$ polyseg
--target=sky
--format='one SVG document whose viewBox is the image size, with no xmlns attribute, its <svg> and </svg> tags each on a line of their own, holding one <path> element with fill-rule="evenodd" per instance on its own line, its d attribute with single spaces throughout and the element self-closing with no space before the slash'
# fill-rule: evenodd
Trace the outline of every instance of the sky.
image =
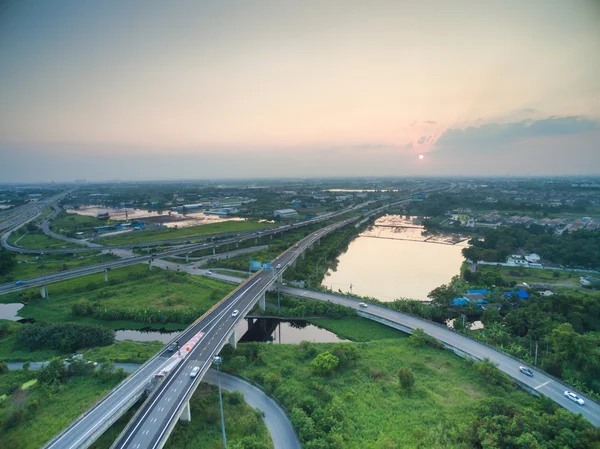
<svg viewBox="0 0 600 449">
<path fill-rule="evenodd" d="M 0 2 L 0 182 L 67 181 L 82 177 L 92 181 L 117 179 L 126 180 L 341 176 L 413 176 L 600 175 L 600 0 L 414 0 L 312 0 L 118 1 L 11 0 Z"/>
</svg>

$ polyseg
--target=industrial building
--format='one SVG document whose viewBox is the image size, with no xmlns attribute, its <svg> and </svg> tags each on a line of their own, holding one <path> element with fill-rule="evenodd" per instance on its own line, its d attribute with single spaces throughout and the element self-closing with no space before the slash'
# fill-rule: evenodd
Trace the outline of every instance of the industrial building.
<svg viewBox="0 0 600 449">
<path fill-rule="evenodd" d="M 282 209 L 280 210 L 275 210 L 273 214 L 274 218 L 289 219 L 295 218 L 299 216 L 296 210 L 292 209 Z"/>
</svg>

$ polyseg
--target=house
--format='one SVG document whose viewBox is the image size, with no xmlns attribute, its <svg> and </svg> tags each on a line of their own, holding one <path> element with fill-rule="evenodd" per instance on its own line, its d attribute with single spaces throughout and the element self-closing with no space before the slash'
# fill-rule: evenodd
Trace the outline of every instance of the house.
<svg viewBox="0 0 600 449">
<path fill-rule="evenodd" d="M 282 219 L 287 219 L 294 218 L 298 217 L 298 214 L 296 210 L 292 209 L 283 209 L 279 210 L 275 210 L 272 217 L 276 218 L 278 217 Z"/>
<path fill-rule="evenodd" d="M 520 299 L 528 299 L 530 296 L 526 291 L 522 290 L 517 290 L 513 291 L 505 292 L 505 296 L 510 299 L 511 298 L 515 296 L 516 296 Z"/>
</svg>

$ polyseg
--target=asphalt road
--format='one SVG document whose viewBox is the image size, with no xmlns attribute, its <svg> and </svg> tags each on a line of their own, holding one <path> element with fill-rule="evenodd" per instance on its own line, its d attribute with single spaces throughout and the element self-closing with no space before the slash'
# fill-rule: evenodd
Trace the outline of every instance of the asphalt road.
<svg viewBox="0 0 600 449">
<path fill-rule="evenodd" d="M 203 378 L 203 382 L 218 386 L 218 380 L 220 376 L 221 389 L 232 392 L 239 391 L 244 397 L 246 403 L 255 409 L 262 410 L 265 414 L 264 421 L 270 433 L 275 449 L 300 449 L 300 444 L 289 420 L 284 410 L 262 390 L 243 380 L 229 374 L 210 369 Z M 135 372 L 140 366 L 139 364 L 127 363 L 115 363 L 115 368 L 123 368 L 125 372 L 130 373 Z M 7 362 L 9 370 L 22 369 L 24 362 Z M 46 362 L 31 362 L 29 369 L 34 370 L 38 370 Z"/>
<path fill-rule="evenodd" d="M 262 410 L 265 414 L 264 421 L 270 433 L 275 449 L 300 449 L 300 443 L 284 410 L 279 407 L 276 402 L 272 399 L 264 392 L 258 388 L 234 376 L 211 369 L 203 377 L 203 381 L 217 386 L 217 376 L 220 376 L 221 388 L 230 391 L 238 391 L 242 393 L 247 403 L 253 408 Z"/>
<path fill-rule="evenodd" d="M 195 390 L 198 384 L 236 325 L 252 307 L 256 301 L 274 282 L 280 271 L 275 269 L 271 271 L 259 271 L 227 298 L 214 310 L 192 327 L 194 334 L 198 335 L 203 332 L 198 342 L 157 388 L 144 404 L 117 440 L 113 447 L 121 449 L 128 448 L 136 449 L 149 448 L 156 449 L 165 441 L 175 425 L 178 414 Z M 279 264 L 284 267 L 293 260 L 308 246 L 325 234 L 356 219 L 333 224 L 314 233 L 300 241 L 297 248 L 292 248 L 273 261 L 273 265 Z M 194 367 L 200 367 L 200 372 L 197 377 L 191 378 L 190 373 Z M 236 317 L 232 316 L 233 310 L 238 310 Z"/>
</svg>

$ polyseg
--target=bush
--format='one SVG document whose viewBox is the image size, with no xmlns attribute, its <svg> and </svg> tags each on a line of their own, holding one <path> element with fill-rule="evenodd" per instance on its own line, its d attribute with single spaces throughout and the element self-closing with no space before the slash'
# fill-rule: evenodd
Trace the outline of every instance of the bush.
<svg viewBox="0 0 600 449">
<path fill-rule="evenodd" d="M 398 375 L 400 386 L 407 391 L 411 391 L 413 387 L 415 382 L 415 378 L 413 372 L 407 368 L 403 368 L 399 370 Z"/>
<path fill-rule="evenodd" d="M 338 366 L 340 361 L 337 357 L 330 352 L 326 351 L 317 356 L 310 364 L 310 368 L 318 375 L 324 375 L 332 373 Z"/>
</svg>

